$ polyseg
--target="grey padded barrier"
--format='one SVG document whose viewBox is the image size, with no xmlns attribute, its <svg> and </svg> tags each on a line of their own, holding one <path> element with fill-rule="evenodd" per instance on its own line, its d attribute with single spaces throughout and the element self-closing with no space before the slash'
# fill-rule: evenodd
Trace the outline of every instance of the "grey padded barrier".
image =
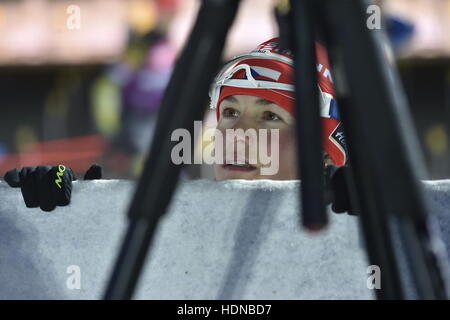
<svg viewBox="0 0 450 320">
<path fill-rule="evenodd" d="M 219 182 L 198 180 L 181 182 L 167 214 L 161 222 L 135 298 L 140 299 L 373 299 L 375 293 L 367 288 L 368 266 L 358 228 L 358 218 L 346 215 L 332 214 L 328 231 L 317 234 L 308 234 L 298 226 L 298 181 L 252 181 L 234 180 Z M 135 182 L 120 180 L 74 181 L 72 203 L 49 213 L 26 208 L 22 200 L 20 190 L 9 188 L 4 182 L 0 182 L 0 299 L 98 299 L 102 296 L 127 224 L 126 213 Z M 450 180 L 424 183 L 431 195 L 433 211 L 438 217 L 445 241 L 450 244 Z M 76 275 L 80 275 L 80 288 L 73 289 L 70 285 Z"/>
</svg>

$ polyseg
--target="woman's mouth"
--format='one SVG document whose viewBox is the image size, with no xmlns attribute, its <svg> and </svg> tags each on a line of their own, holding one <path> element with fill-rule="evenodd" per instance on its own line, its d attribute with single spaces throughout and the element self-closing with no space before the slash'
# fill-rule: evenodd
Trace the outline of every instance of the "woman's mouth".
<svg viewBox="0 0 450 320">
<path fill-rule="evenodd" d="M 248 164 L 223 164 L 222 167 L 223 169 L 235 171 L 251 171 L 256 170 L 256 167 L 252 165 Z"/>
</svg>

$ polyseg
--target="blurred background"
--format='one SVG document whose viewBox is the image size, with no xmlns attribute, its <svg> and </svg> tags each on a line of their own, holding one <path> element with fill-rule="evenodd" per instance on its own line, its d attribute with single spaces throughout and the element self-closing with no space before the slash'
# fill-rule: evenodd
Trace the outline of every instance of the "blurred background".
<svg viewBox="0 0 450 320">
<path fill-rule="evenodd" d="M 99 163 L 104 168 L 104 178 L 134 178 L 140 173 L 152 135 L 160 102 L 177 56 L 190 30 L 200 3 L 195 0 L 0 0 L 0 176 L 11 168 L 31 165 L 63 163 L 79 173 L 86 171 L 92 163 Z M 387 30 L 393 47 L 427 164 L 431 179 L 450 178 L 450 0 L 386 0 L 374 2 L 380 5 L 386 18 L 384 26 Z M 225 59 L 253 48 L 257 44 L 277 35 L 277 27 L 272 13 L 275 0 L 243 0 L 239 14 L 228 38 L 224 55 Z M 196 165 L 187 167 L 187 176 L 194 178 L 211 178 L 211 168 Z M 204 123 L 205 127 L 215 127 L 215 112 L 207 112 Z"/>
</svg>

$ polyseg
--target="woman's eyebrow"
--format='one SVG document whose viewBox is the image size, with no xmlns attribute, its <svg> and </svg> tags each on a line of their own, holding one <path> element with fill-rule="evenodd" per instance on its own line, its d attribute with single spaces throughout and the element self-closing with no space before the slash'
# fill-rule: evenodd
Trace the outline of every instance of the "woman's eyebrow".
<svg viewBox="0 0 450 320">
<path fill-rule="evenodd" d="M 225 97 L 223 100 L 223 101 L 227 101 L 232 103 L 236 103 L 238 102 L 236 98 L 232 96 L 227 96 L 229 97 Z"/>
<path fill-rule="evenodd" d="M 256 104 L 262 105 L 266 105 L 275 104 L 275 103 L 266 99 L 260 98 L 256 100 L 255 103 Z"/>
</svg>

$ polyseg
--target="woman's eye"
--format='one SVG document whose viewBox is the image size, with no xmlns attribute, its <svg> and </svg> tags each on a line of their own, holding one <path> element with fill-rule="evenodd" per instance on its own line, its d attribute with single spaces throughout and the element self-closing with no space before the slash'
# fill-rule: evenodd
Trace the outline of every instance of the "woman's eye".
<svg viewBox="0 0 450 320">
<path fill-rule="evenodd" d="M 229 107 L 224 109 L 222 114 L 223 114 L 224 117 L 239 117 L 239 113 L 240 114 L 238 110 L 231 108 L 230 109 Z"/>
<path fill-rule="evenodd" d="M 282 121 L 282 118 L 278 116 L 278 115 L 274 113 L 269 111 L 265 111 L 263 114 L 263 120 L 270 121 Z"/>
</svg>

